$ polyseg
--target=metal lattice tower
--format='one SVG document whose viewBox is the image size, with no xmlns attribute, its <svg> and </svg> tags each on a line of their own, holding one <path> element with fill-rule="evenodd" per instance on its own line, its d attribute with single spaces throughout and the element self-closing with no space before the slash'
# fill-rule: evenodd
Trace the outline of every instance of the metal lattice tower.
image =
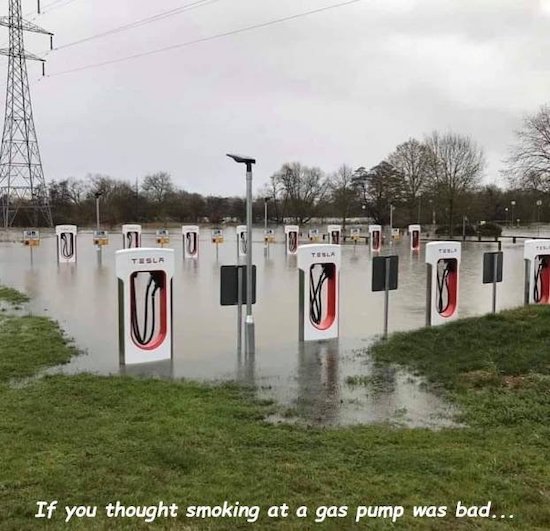
<svg viewBox="0 0 550 531">
<path fill-rule="evenodd" d="M 0 155 L 0 200 L 2 208 L 2 225 L 6 229 L 13 224 L 19 210 L 31 211 L 32 216 L 29 221 L 34 225 L 38 225 L 39 219 L 49 226 L 53 225 L 51 212 L 34 123 L 26 63 L 27 59 L 41 61 L 44 69 L 44 60 L 24 50 L 24 31 L 46 34 L 50 36 L 50 47 L 53 34 L 22 18 L 21 0 L 9 0 L 9 17 L 0 17 L 0 25 L 9 28 L 9 49 L 0 49 L 0 55 L 8 55 L 8 69 L 4 125 Z"/>
</svg>

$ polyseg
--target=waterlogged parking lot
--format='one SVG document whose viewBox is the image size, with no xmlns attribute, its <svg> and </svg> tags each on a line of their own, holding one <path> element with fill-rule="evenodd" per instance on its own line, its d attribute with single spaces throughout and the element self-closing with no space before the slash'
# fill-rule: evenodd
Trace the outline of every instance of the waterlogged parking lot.
<svg viewBox="0 0 550 531">
<path fill-rule="evenodd" d="M 277 243 L 270 245 L 269 256 L 264 256 L 262 231 L 254 231 L 253 259 L 258 271 L 258 301 L 254 308 L 256 327 L 256 354 L 252 357 L 237 353 L 237 308 L 220 306 L 220 265 L 236 264 L 237 250 L 234 227 L 225 230 L 225 242 L 217 247 L 210 242 L 210 230 L 203 230 L 200 239 L 200 257 L 196 260 L 184 260 L 181 235 L 174 228 L 169 246 L 175 249 L 176 267 L 173 283 L 174 297 L 174 354 L 172 362 L 119 368 L 117 286 L 114 265 L 114 252 L 122 247 L 122 236 L 111 232 L 109 245 L 104 248 L 100 266 L 90 232 L 80 233 L 78 239 L 78 263 L 57 265 L 54 234 L 43 234 L 40 246 L 31 251 L 19 242 L 7 241 L 0 244 L 0 282 L 23 291 L 30 296 L 29 311 L 55 318 L 84 352 L 67 365 L 56 369 L 68 373 L 85 371 L 108 374 L 120 371 L 147 376 L 185 378 L 212 381 L 230 380 L 256 386 L 261 397 L 274 398 L 281 406 L 273 421 L 303 420 L 309 423 L 333 425 L 373 422 L 390 422 L 407 426 L 452 426 L 453 408 L 429 390 L 420 378 L 396 367 L 375 365 L 365 353 L 365 348 L 381 334 L 383 326 L 383 294 L 370 291 L 372 256 L 367 246 L 347 244 L 342 247 L 340 315 L 340 340 L 301 344 L 298 340 L 298 274 L 295 257 L 285 255 L 283 229 L 276 231 Z M 382 254 L 398 254 L 400 262 L 399 289 L 390 294 L 389 331 L 415 329 L 425 324 L 426 267 L 424 263 L 424 243 L 419 254 L 411 254 L 407 238 L 383 248 Z M 463 246 L 460 285 L 460 316 L 482 315 L 490 311 L 492 286 L 482 284 L 482 254 L 497 249 L 497 243 L 466 242 Z M 501 309 L 522 305 L 523 301 L 523 245 L 506 238 L 503 243 L 504 257 L 504 282 L 499 285 L 497 307 Z M 143 233 L 143 246 L 156 247 L 154 234 Z M 13 240 L 19 239 L 19 231 L 11 234 Z M 441 356 L 445 356 L 445 345 L 441 345 Z"/>
</svg>

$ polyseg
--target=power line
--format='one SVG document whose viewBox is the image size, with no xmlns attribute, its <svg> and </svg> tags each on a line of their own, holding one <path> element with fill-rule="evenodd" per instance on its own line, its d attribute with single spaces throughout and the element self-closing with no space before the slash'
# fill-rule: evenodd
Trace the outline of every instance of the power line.
<svg viewBox="0 0 550 531">
<path fill-rule="evenodd" d="M 84 70 L 91 69 L 140 58 L 202 43 L 242 33 L 253 30 L 304 17 L 310 15 L 350 5 L 364 0 L 348 0 L 342 2 L 288 16 L 226 32 L 220 33 L 210 36 L 168 46 L 140 53 L 98 63 L 83 66 L 59 72 L 46 76 L 47 77 L 54 77 L 68 74 Z"/>
<path fill-rule="evenodd" d="M 220 1 L 221 0 L 198 0 L 180 7 L 158 13 L 149 17 L 130 23 L 93 35 L 65 44 L 55 48 L 56 51 L 71 47 L 86 42 L 103 37 L 132 29 L 148 24 L 159 21 L 172 16 L 210 4 Z"/>
</svg>

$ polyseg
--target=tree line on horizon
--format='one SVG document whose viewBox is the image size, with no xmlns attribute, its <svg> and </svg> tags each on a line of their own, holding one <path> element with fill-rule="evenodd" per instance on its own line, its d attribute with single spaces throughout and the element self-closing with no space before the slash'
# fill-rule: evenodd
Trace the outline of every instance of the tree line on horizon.
<svg viewBox="0 0 550 531">
<path fill-rule="evenodd" d="M 259 224 L 264 218 L 264 202 L 268 203 L 269 224 L 289 222 L 304 224 L 313 219 L 338 219 L 344 224 L 355 218 L 365 218 L 384 225 L 388 224 L 392 207 L 394 226 L 404 226 L 409 223 L 435 224 L 449 227 L 451 234 L 454 226 L 465 218 L 471 223 L 489 221 L 504 224 L 523 224 L 550 220 L 550 107 L 542 106 L 537 113 L 525 118 L 522 128 L 516 132 L 516 144 L 511 147 L 504 174 L 507 187 L 483 183 L 485 160 L 483 150 L 470 137 L 452 132 L 443 133 L 435 131 L 421 140 L 411 138 L 400 144 L 383 160 L 373 166 L 353 168 L 344 163 L 332 174 L 297 162 L 286 163 L 270 177 L 268 182 L 255 197 L 253 208 L 254 221 Z M 113 226 L 126 222 L 187 223 L 207 222 L 217 224 L 229 220 L 240 222 L 245 221 L 245 197 L 226 197 L 193 193 L 177 187 L 168 173 L 159 172 L 144 176 L 139 187 L 128 181 L 102 175 L 90 175 L 84 179 L 52 180 L 47 188 L 55 224 L 72 223 L 82 226 L 92 226 L 95 222 L 95 195 L 100 194 L 102 224 Z"/>
</svg>

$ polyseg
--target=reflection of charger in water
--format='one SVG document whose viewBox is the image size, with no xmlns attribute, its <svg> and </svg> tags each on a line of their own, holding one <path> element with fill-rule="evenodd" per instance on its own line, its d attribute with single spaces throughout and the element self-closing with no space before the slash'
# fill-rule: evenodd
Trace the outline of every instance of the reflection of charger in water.
<svg viewBox="0 0 550 531">
<path fill-rule="evenodd" d="M 166 332 L 166 311 L 165 288 L 165 274 L 161 271 L 151 271 L 149 272 L 135 272 L 130 275 L 130 305 L 131 337 L 135 344 L 140 347 L 146 349 L 156 348 L 164 339 Z M 138 314 L 138 295 L 140 282 L 139 276 L 149 274 L 149 278 L 146 285 L 143 299 L 143 309 L 141 313 L 141 324 Z"/>
<path fill-rule="evenodd" d="M 72 258 L 74 254 L 74 235 L 71 233 L 64 232 L 60 234 L 60 252 L 62 257 L 66 259 Z"/>
<path fill-rule="evenodd" d="M 540 255 L 535 257 L 534 264 L 533 300 L 536 304 L 544 304 L 549 302 L 550 296 L 550 256 L 546 255 Z"/>
</svg>

